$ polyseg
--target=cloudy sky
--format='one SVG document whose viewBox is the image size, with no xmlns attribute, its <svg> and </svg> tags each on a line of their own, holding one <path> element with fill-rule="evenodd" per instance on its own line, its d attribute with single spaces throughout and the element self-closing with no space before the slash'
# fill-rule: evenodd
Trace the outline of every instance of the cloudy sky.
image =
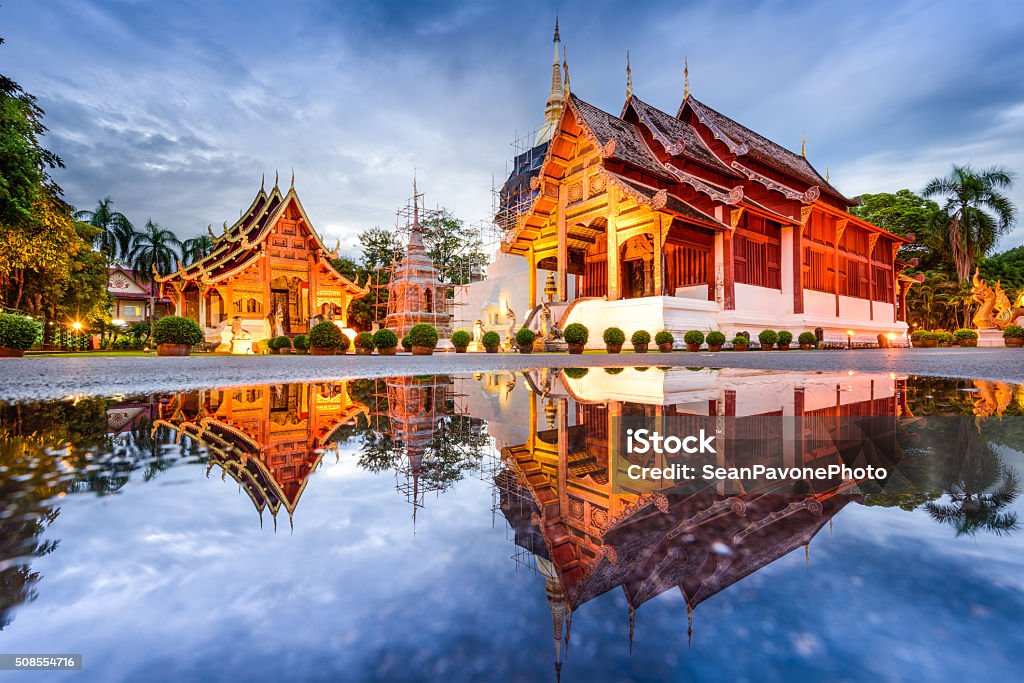
<svg viewBox="0 0 1024 683">
<path fill-rule="evenodd" d="M 72 204 L 87 208 L 107 194 L 136 224 L 151 218 L 186 237 L 235 218 L 251 200 L 265 172 L 272 184 L 276 168 L 286 186 L 292 169 L 305 206 L 319 232 L 351 249 L 359 229 L 393 223 L 416 170 L 429 204 L 446 206 L 470 223 L 488 217 L 492 177 L 500 182 L 514 137 L 539 125 L 549 85 L 553 2 L 273 2 L 10 0 L 0 7 L 0 68 L 37 96 L 47 113 L 48 143 L 69 166 L 57 175 Z M 856 3 L 678 2 L 623 3 L 561 0 L 558 7 L 574 93 L 606 110 L 618 112 L 624 99 L 624 52 L 631 50 L 635 93 L 650 103 L 674 113 L 682 96 L 683 57 L 689 58 L 692 91 L 703 101 L 793 150 L 806 134 L 808 157 L 847 194 L 914 189 L 958 163 L 1007 165 L 1021 176 L 1011 196 L 1024 207 L 1024 11 L 1013 3 L 862 2 Z M 1000 246 L 1024 244 L 1024 227 L 1019 227 Z"/>
</svg>

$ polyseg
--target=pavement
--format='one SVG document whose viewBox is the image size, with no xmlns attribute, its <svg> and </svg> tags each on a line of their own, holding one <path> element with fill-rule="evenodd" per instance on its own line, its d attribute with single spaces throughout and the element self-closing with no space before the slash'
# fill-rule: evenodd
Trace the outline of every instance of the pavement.
<svg viewBox="0 0 1024 683">
<path fill-rule="evenodd" d="M 81 395 L 132 395 L 212 387 L 408 375 L 465 373 L 549 367 L 609 367 L 628 366 L 727 367 L 795 371 L 888 373 L 980 379 L 1024 383 L 1024 348 L 934 349 L 864 349 L 817 351 L 689 353 L 685 352 L 610 355 L 598 352 L 581 355 L 555 354 L 469 354 L 439 353 L 432 356 L 248 356 L 196 355 L 182 358 L 147 356 L 109 357 L 84 354 L 64 356 L 31 356 L 21 359 L 0 358 L 0 400 L 12 401 L 50 399 Z"/>
</svg>

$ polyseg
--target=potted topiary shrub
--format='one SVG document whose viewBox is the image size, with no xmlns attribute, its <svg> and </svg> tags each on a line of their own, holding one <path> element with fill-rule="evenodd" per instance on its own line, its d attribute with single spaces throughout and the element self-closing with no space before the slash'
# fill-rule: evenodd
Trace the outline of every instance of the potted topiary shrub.
<svg viewBox="0 0 1024 683">
<path fill-rule="evenodd" d="M 778 340 L 778 335 L 776 331 L 769 329 L 765 329 L 760 332 L 758 336 L 760 346 L 762 350 L 771 350 Z"/>
<path fill-rule="evenodd" d="M 817 340 L 813 332 L 806 331 L 799 334 L 798 338 L 799 348 L 802 350 L 810 350 L 815 347 Z"/>
<path fill-rule="evenodd" d="M 580 323 L 572 323 L 567 326 L 563 332 L 563 338 L 568 346 L 568 352 L 571 354 L 582 354 L 589 337 L 589 331 L 587 327 Z"/>
<path fill-rule="evenodd" d="M 410 330 L 408 335 L 411 345 L 413 355 L 432 355 L 437 345 L 439 338 L 437 329 L 432 325 L 425 323 L 420 323 L 413 326 Z"/>
<path fill-rule="evenodd" d="M 925 348 L 936 348 L 942 338 L 942 334 L 938 332 L 926 331 L 922 338 L 922 346 Z"/>
<path fill-rule="evenodd" d="M 1004 343 L 1006 347 L 1024 347 L 1024 328 L 1017 325 L 1008 325 L 1003 331 Z"/>
<path fill-rule="evenodd" d="M 272 353 L 278 355 L 285 353 L 286 349 L 290 350 L 292 346 L 291 338 L 283 335 L 268 340 L 267 344 Z"/>
<path fill-rule="evenodd" d="M 675 339 L 673 335 L 667 330 L 661 330 L 655 336 L 655 342 L 658 346 L 659 352 L 666 353 L 672 352 Z"/>
<path fill-rule="evenodd" d="M 515 338 L 521 354 L 529 354 L 533 352 L 533 345 L 537 335 L 531 330 L 525 327 L 516 332 Z"/>
<path fill-rule="evenodd" d="M 395 332 L 387 328 L 383 328 L 376 331 L 373 335 L 373 344 L 379 355 L 394 356 L 397 352 L 397 348 L 399 340 Z"/>
<path fill-rule="evenodd" d="M 614 354 L 620 353 L 622 346 L 625 341 L 625 333 L 619 327 L 608 327 L 603 333 L 603 340 L 606 346 L 607 353 Z"/>
<path fill-rule="evenodd" d="M 0 357 L 22 357 L 26 351 L 30 349 L 42 339 L 42 324 L 30 317 L 14 314 L 0 313 Z"/>
<path fill-rule="evenodd" d="M 708 333 L 706 339 L 708 346 L 708 350 L 711 352 L 720 352 L 726 340 L 725 335 L 721 332 L 716 330 Z"/>
<path fill-rule="evenodd" d="M 408 333 L 401 339 L 401 344 L 404 350 L 408 352 L 412 350 L 412 344 L 411 339 Z"/>
<path fill-rule="evenodd" d="M 777 333 L 777 350 L 789 350 L 793 337 L 792 333 L 786 330 L 782 330 Z"/>
<path fill-rule="evenodd" d="M 354 337 L 353 344 L 356 355 L 371 355 L 374 347 L 373 342 L 373 335 L 368 332 L 361 332 Z"/>
<path fill-rule="evenodd" d="M 911 333 L 910 340 L 911 338 L 911 343 L 914 348 L 919 348 L 924 347 L 924 339 L 927 332 L 926 330 L 915 330 Z"/>
<path fill-rule="evenodd" d="M 307 335 L 301 334 L 295 337 L 293 341 L 293 346 L 297 354 L 304 355 L 308 352 L 309 346 L 309 339 Z"/>
<path fill-rule="evenodd" d="M 698 351 L 705 340 L 705 336 L 700 330 L 690 330 L 684 334 L 684 342 L 686 345 L 687 351 L 694 352 Z"/>
<path fill-rule="evenodd" d="M 460 330 L 455 332 L 451 336 L 451 341 L 457 353 L 466 353 L 469 344 L 471 340 L 470 334 L 464 331 Z"/>
<path fill-rule="evenodd" d="M 487 331 L 482 337 L 481 341 L 487 353 L 497 353 L 500 345 L 500 337 L 495 331 Z"/>
<path fill-rule="evenodd" d="M 189 318 L 177 316 L 167 316 L 157 320 L 154 325 L 153 341 L 157 346 L 157 356 L 186 356 L 190 354 L 193 346 L 203 341 L 204 337 L 202 330 L 197 323 Z"/>
<path fill-rule="evenodd" d="M 747 351 L 749 346 L 749 339 L 745 337 L 741 336 L 735 336 L 731 341 L 733 351 Z"/>
<path fill-rule="evenodd" d="M 944 347 L 950 347 L 955 345 L 954 337 L 953 337 L 952 333 L 944 330 L 936 330 L 935 332 L 938 336 L 939 346 Z"/>
<path fill-rule="evenodd" d="M 333 355 L 337 353 L 344 340 L 345 348 L 348 346 L 348 340 L 337 325 L 329 321 L 323 321 L 314 325 L 309 334 L 309 346 L 311 355 Z"/>
<path fill-rule="evenodd" d="M 635 353 L 647 353 L 651 339 L 651 335 L 645 330 L 636 330 L 631 337 L 631 343 L 633 346 Z"/>
<path fill-rule="evenodd" d="M 972 329 L 962 328 L 954 331 L 953 336 L 954 340 L 958 343 L 960 347 L 977 347 L 978 333 Z"/>
</svg>

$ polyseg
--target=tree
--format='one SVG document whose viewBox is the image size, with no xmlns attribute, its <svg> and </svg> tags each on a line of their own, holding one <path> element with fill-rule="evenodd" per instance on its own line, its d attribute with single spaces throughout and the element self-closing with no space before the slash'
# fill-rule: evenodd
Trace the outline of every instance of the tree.
<svg viewBox="0 0 1024 683">
<path fill-rule="evenodd" d="M 462 220 L 455 217 L 446 209 L 442 209 L 432 217 L 421 223 L 424 245 L 438 272 L 440 281 L 451 284 L 465 284 L 469 282 L 473 271 L 482 272 L 488 261 L 488 256 L 483 251 L 483 244 L 479 229 L 472 226 L 466 226 Z"/>
<path fill-rule="evenodd" d="M 347 318 L 349 326 L 359 331 L 369 331 L 377 317 L 375 304 L 380 290 L 372 288 L 368 295 L 351 301 L 347 311 Z M 371 274 L 364 268 L 348 257 L 340 257 L 332 261 L 332 266 L 337 272 L 353 282 L 366 282 Z"/>
<path fill-rule="evenodd" d="M 204 234 L 196 237 L 185 240 L 182 244 L 182 254 L 185 264 L 191 264 L 196 262 L 209 255 L 213 248 L 214 244 L 212 237 L 208 234 Z"/>
<path fill-rule="evenodd" d="M 168 275 L 176 270 L 177 263 L 182 245 L 172 231 L 163 228 L 149 219 L 146 223 L 142 231 L 135 233 L 129 257 L 133 271 L 137 276 L 144 277 L 150 281 L 150 336 L 152 336 L 153 325 L 155 321 L 155 305 L 156 293 L 153 278 L 157 275 Z"/>
<path fill-rule="evenodd" d="M 82 210 L 75 212 L 74 216 L 77 220 L 84 221 L 99 229 L 93 245 L 110 260 L 126 258 L 130 249 L 135 228 L 124 214 L 113 209 L 113 200 L 108 196 L 99 201 L 95 210 Z"/>
<path fill-rule="evenodd" d="M 941 266 L 938 256 L 930 247 L 929 239 L 941 207 L 935 202 L 921 197 L 906 189 L 902 189 L 894 193 L 863 194 L 860 198 L 860 204 L 852 209 L 851 213 L 871 223 L 900 236 L 915 235 L 916 239 L 915 243 L 903 246 L 899 256 L 905 260 L 919 258 L 918 269 L 925 270 Z"/>
<path fill-rule="evenodd" d="M 949 175 L 932 179 L 922 193 L 924 197 L 945 197 L 945 203 L 937 219 L 942 250 L 953 262 L 958 280 L 964 282 L 970 278 L 975 261 L 986 255 L 994 245 L 998 237 L 1006 233 L 1014 223 L 1016 216 L 1016 206 L 999 190 L 1008 189 L 1013 185 L 1013 174 L 999 166 L 977 171 L 968 166 L 954 165 Z"/>
</svg>

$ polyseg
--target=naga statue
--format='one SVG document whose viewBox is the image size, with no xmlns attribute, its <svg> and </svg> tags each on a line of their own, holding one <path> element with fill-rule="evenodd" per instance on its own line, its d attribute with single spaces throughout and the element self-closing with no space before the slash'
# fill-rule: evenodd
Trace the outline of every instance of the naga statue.
<svg viewBox="0 0 1024 683">
<path fill-rule="evenodd" d="M 975 327 L 980 330 L 989 329 L 1004 329 L 1024 316 L 1024 293 L 1023 291 L 1012 305 L 998 280 L 994 288 L 983 281 L 980 276 L 977 268 L 972 280 L 972 288 L 971 292 L 974 300 L 980 304 L 979 310 L 975 313 L 973 320 Z"/>
</svg>

